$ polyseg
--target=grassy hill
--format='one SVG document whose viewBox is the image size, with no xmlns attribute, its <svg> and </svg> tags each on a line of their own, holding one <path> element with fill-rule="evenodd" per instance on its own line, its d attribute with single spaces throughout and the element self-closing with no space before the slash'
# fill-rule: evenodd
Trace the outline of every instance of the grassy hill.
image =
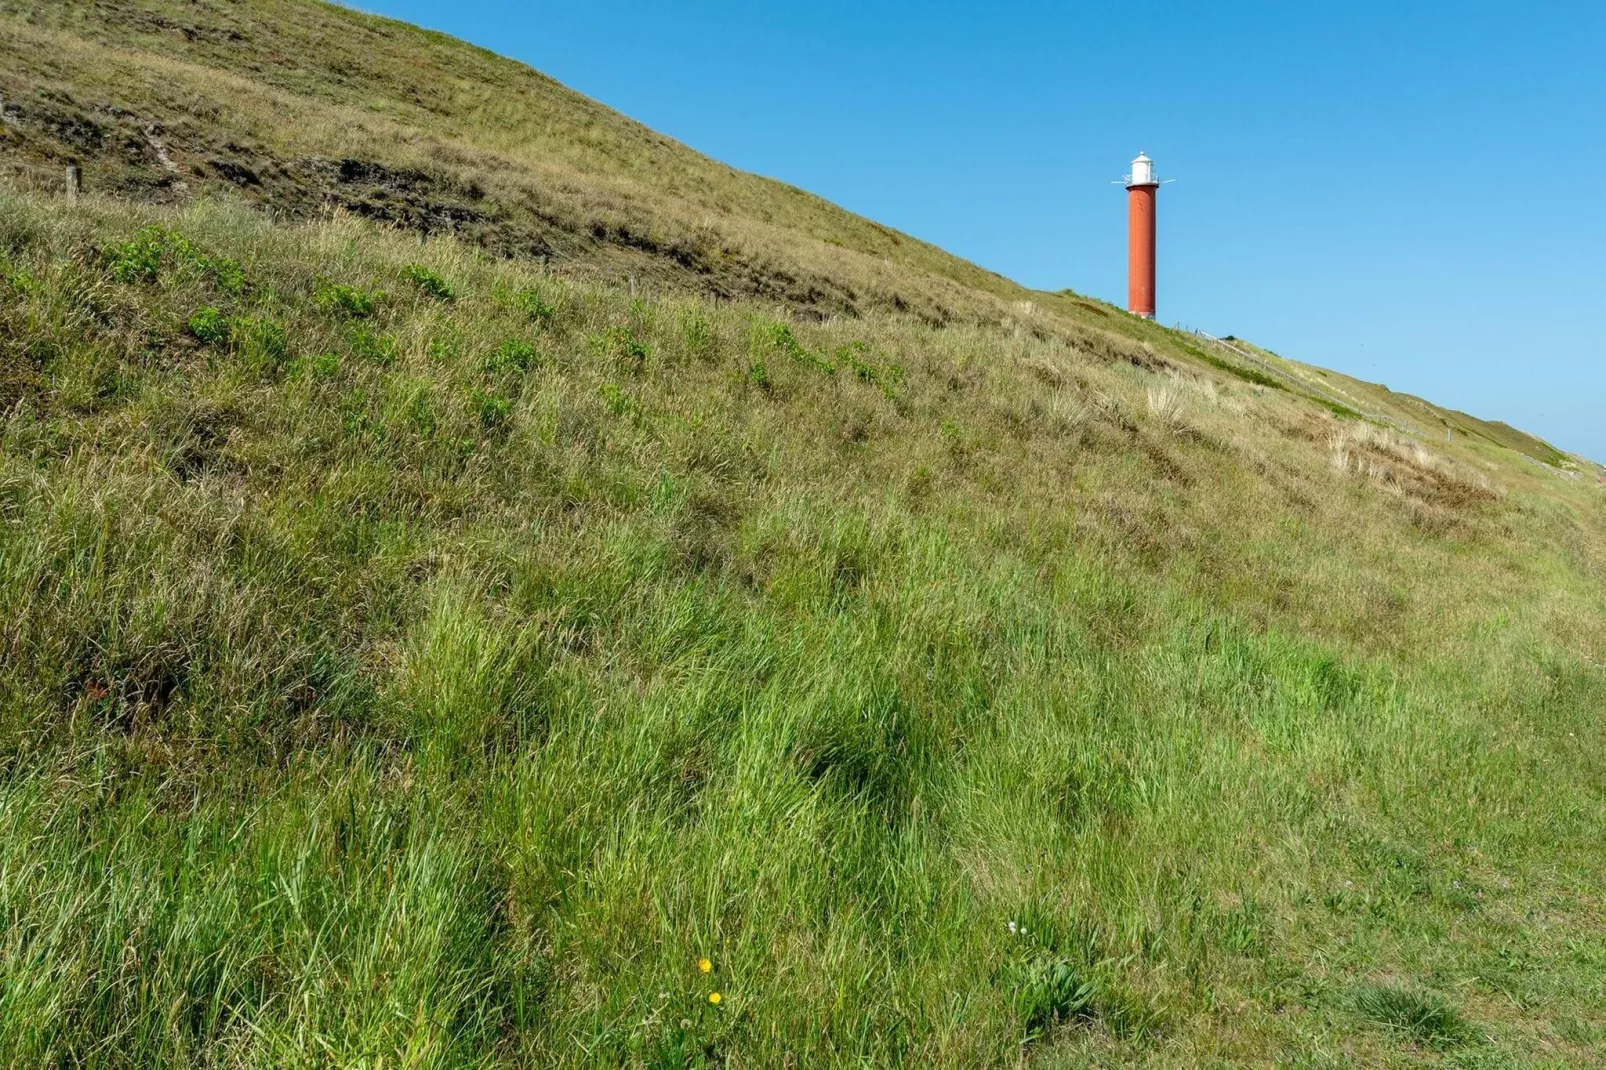
<svg viewBox="0 0 1606 1070">
<path fill-rule="evenodd" d="M 699 155 L 513 62 L 417 28 L 303 0 L 11 4 L 0 41 L 7 60 L 0 85 L 11 121 L 8 143 L 17 158 L 38 164 L 82 159 L 90 186 L 173 200 L 224 187 L 288 217 L 310 217 L 336 205 L 366 217 L 432 233 L 455 233 L 501 253 L 537 257 L 613 279 L 689 279 L 707 293 L 778 300 L 825 315 L 880 308 L 910 309 L 937 321 L 992 311 L 998 299 L 1025 297 L 1021 288 L 928 245 L 857 217 L 798 189 L 742 173 Z"/>
<path fill-rule="evenodd" d="M 0 4 L 6 188 L 0 194 L 0 1055 L 4 1065 L 693 1066 L 1592 1066 L 1606 1037 L 1606 503 L 1591 469 L 1520 433 L 1230 341 L 1180 335 L 1071 294 L 1036 294 L 782 185 L 729 171 L 509 62 L 435 35 L 315 3 Z M 69 206 L 52 183 L 68 158 L 84 164 L 89 195 Z"/>
</svg>

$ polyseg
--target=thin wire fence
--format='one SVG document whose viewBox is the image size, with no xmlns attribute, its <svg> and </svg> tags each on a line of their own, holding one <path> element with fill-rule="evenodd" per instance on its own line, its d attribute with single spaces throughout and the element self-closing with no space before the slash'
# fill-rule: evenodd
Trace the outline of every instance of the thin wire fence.
<svg viewBox="0 0 1606 1070">
<path fill-rule="evenodd" d="M 0 161 L 0 176 L 16 192 L 64 194 L 66 189 L 65 167 L 48 168 L 13 160 Z"/>
<path fill-rule="evenodd" d="M 1416 426 L 1381 413 L 1373 413 L 1359 408 L 1351 401 L 1339 398 L 1310 382 L 1223 339 L 1218 338 L 1200 329 L 1190 331 L 1197 337 L 1224 348 L 1240 358 L 1276 375 L 1325 400 L 1352 409 L 1368 419 L 1387 424 L 1403 432 L 1425 439 L 1432 437 Z M 1530 464 L 1566 478 L 1578 479 L 1578 473 L 1554 466 L 1514 449 L 1512 453 Z M 1602 473 L 1601 482 L 1606 485 L 1606 473 Z"/>
<path fill-rule="evenodd" d="M 1387 424 L 1412 435 L 1428 437 L 1420 428 L 1382 413 L 1369 412 L 1360 408 L 1353 400 L 1341 398 L 1308 381 L 1225 340 L 1198 329 L 1192 332 L 1198 337 L 1225 349 L 1260 368 L 1296 385 L 1300 388 L 1335 405 L 1358 412 L 1366 418 Z"/>
</svg>

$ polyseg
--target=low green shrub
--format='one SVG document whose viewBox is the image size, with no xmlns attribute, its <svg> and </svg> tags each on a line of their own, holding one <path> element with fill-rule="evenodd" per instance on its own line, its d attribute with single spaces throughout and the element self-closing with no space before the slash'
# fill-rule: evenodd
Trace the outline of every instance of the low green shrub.
<svg viewBox="0 0 1606 1070">
<path fill-rule="evenodd" d="M 635 410 L 636 406 L 632 398 L 627 394 L 616 384 L 606 382 L 599 387 L 598 394 L 603 400 L 607 408 L 616 416 L 623 416 Z"/>
<path fill-rule="evenodd" d="M 500 344 L 486 359 L 485 365 L 486 370 L 494 374 L 506 372 L 525 372 L 539 363 L 539 354 L 533 345 L 520 339 L 509 339 Z"/>
<path fill-rule="evenodd" d="M 389 366 L 396 362 L 400 354 L 399 345 L 394 337 L 377 331 L 367 324 L 359 324 L 352 333 L 351 347 L 354 354 L 360 358 L 382 366 Z"/>
<path fill-rule="evenodd" d="M 753 326 L 751 348 L 755 356 L 773 353 L 781 354 L 798 363 L 811 367 L 828 375 L 834 374 L 836 367 L 831 361 L 811 351 L 798 340 L 788 324 L 770 321 L 760 321 Z"/>
<path fill-rule="evenodd" d="M 235 317 L 229 321 L 229 338 L 232 350 L 248 368 L 259 373 L 271 372 L 283 365 L 290 355 L 288 332 L 283 325 L 268 317 Z"/>
<path fill-rule="evenodd" d="M 503 431 L 510 421 L 512 409 L 512 400 L 506 397 L 495 393 L 475 389 L 472 395 L 474 404 L 480 425 L 485 429 L 491 431 Z"/>
<path fill-rule="evenodd" d="M 101 254 L 104 265 L 113 279 L 124 284 L 148 284 L 156 282 L 165 272 L 174 271 L 207 278 L 219 290 L 232 294 L 242 294 L 246 288 L 246 276 L 238 261 L 225 257 L 208 256 L 178 231 L 156 226 L 141 229 L 131 240 L 106 246 Z"/>
<path fill-rule="evenodd" d="M 594 349 L 603 356 L 626 361 L 638 371 L 644 366 L 649 356 L 648 345 L 638 338 L 634 330 L 627 326 L 617 325 L 591 337 L 590 341 Z"/>
<path fill-rule="evenodd" d="M 230 337 L 230 320 L 216 307 L 204 307 L 193 313 L 188 322 L 188 328 L 191 334 L 200 341 L 208 345 L 219 346 L 226 345 Z"/>
<path fill-rule="evenodd" d="M 548 325 L 555 319 L 556 313 L 555 307 L 543 299 L 538 290 L 526 289 L 514 294 L 513 305 L 533 322 L 543 326 Z"/>
<path fill-rule="evenodd" d="M 384 291 L 320 281 L 315 292 L 315 301 L 319 308 L 326 312 L 351 318 L 365 318 L 373 315 L 386 296 Z"/>
<path fill-rule="evenodd" d="M 402 270 L 403 277 L 417 286 L 425 295 L 438 300 L 449 302 L 455 300 L 457 295 L 453 287 L 438 273 L 422 264 L 410 264 Z"/>
<path fill-rule="evenodd" d="M 338 354 L 325 352 L 309 356 L 300 361 L 306 374 L 312 378 L 323 380 L 334 378 L 339 374 L 341 366 L 341 360 Z"/>
</svg>

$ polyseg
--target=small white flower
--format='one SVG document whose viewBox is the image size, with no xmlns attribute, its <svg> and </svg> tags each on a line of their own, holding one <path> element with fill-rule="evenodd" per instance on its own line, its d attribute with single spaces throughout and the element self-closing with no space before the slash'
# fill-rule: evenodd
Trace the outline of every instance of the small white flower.
<svg viewBox="0 0 1606 1070">
<path fill-rule="evenodd" d="M 1018 929 L 1017 923 L 1013 920 L 1010 920 L 1007 924 L 1008 930 L 1013 934 L 1017 933 Z"/>
</svg>

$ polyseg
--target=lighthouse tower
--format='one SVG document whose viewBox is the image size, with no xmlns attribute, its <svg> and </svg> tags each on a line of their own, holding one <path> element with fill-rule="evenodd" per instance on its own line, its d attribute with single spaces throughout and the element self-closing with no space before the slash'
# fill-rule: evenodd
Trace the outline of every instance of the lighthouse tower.
<svg viewBox="0 0 1606 1070">
<path fill-rule="evenodd" d="M 1152 160 L 1142 152 L 1132 163 L 1132 171 L 1127 178 L 1129 229 L 1129 312 L 1151 321 L 1155 317 L 1156 263 L 1156 195 L 1160 183 L 1155 174 Z"/>
</svg>

